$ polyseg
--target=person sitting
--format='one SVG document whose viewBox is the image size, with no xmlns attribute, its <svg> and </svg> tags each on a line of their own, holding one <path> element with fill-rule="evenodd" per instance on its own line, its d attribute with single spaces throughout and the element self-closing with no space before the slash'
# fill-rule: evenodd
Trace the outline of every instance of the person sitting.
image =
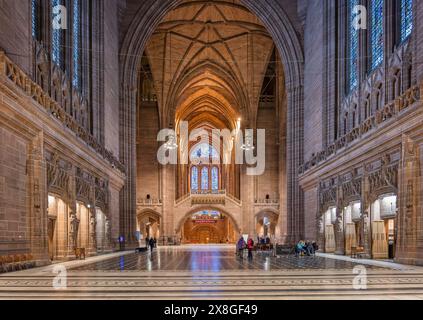
<svg viewBox="0 0 423 320">
<path fill-rule="evenodd" d="M 315 254 L 318 250 L 319 252 L 319 247 L 317 243 L 317 242 L 314 241 L 312 244 Z"/>
<path fill-rule="evenodd" d="M 304 241 L 300 240 L 296 246 L 296 251 L 295 249 L 296 255 L 298 257 L 302 254 L 307 254 L 307 252 L 305 248 L 305 244 Z"/>
<path fill-rule="evenodd" d="M 266 240 L 266 245 L 269 245 L 271 242 L 270 237 L 267 237 Z"/>
<path fill-rule="evenodd" d="M 315 254 L 315 252 L 314 247 L 313 247 L 311 242 L 309 241 L 307 241 L 305 245 L 305 248 L 307 256 L 310 256 Z"/>
</svg>

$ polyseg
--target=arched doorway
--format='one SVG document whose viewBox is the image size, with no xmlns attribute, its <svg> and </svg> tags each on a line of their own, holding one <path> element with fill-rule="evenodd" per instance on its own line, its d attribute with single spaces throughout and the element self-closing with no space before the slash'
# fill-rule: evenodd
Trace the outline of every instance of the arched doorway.
<svg viewBox="0 0 423 320">
<path fill-rule="evenodd" d="M 140 237 L 139 241 L 141 246 L 146 239 L 154 238 L 159 241 L 161 235 L 160 231 L 161 225 L 161 218 L 160 214 L 151 210 L 147 210 L 142 212 L 137 215 L 137 229 L 140 233 Z"/>
<path fill-rule="evenodd" d="M 68 220 L 69 208 L 67 204 L 60 198 L 55 196 L 56 195 L 49 194 L 48 199 L 48 246 L 49 256 L 52 261 L 57 260 L 63 258 L 67 255 L 68 227 Z"/>
<path fill-rule="evenodd" d="M 273 0 L 258 1 L 254 0 L 229 1 L 234 5 L 244 6 L 260 19 L 272 37 L 280 54 L 284 70 L 286 82 L 286 99 L 288 111 L 286 124 L 288 124 L 287 143 L 291 148 L 286 160 L 287 168 L 287 179 L 286 183 L 291 189 L 282 191 L 287 193 L 287 209 L 280 213 L 285 216 L 283 220 L 288 222 L 279 233 L 288 235 L 288 241 L 301 237 L 303 233 L 302 219 L 297 218 L 302 212 L 302 193 L 298 185 L 297 169 L 303 162 L 302 124 L 303 100 L 303 56 L 301 46 L 297 34 L 282 5 L 279 1 Z M 127 35 L 122 45 L 121 76 L 123 84 L 121 126 L 124 130 L 122 137 L 135 137 L 135 120 L 133 116 L 136 112 L 136 103 L 135 90 L 138 80 L 137 72 L 141 57 L 145 51 L 147 42 L 166 14 L 187 1 L 171 0 L 160 1 L 148 0 L 143 2 L 127 31 Z M 135 216 L 129 213 L 135 211 L 135 200 L 131 186 L 135 186 L 136 170 L 134 164 L 129 163 L 127 170 L 128 182 L 129 187 L 124 192 L 124 198 L 122 212 L 128 212 L 129 214 L 123 219 L 128 220 L 125 224 L 125 231 L 131 239 L 132 228 L 136 224 L 134 220 Z M 166 109 L 160 123 L 161 128 L 175 128 L 175 110 Z M 136 148 L 131 141 L 124 141 L 121 145 L 121 156 L 127 159 L 134 159 Z M 202 40 L 212 41 L 215 34 Z M 189 176 L 189 168 L 183 172 L 183 176 Z M 167 232 L 174 232 L 172 227 Z M 218 72 L 224 72 L 221 68 Z M 222 113 L 216 113 L 218 117 Z M 131 230 L 126 230 L 127 226 Z"/>
<path fill-rule="evenodd" d="M 184 222 L 180 230 L 182 244 L 230 244 L 235 243 L 238 235 L 237 227 L 231 217 L 216 210 L 202 210 L 189 215 Z"/>
<path fill-rule="evenodd" d="M 278 223 L 278 221 L 279 215 L 274 212 L 269 210 L 265 210 L 256 215 L 256 235 L 261 238 L 267 238 L 274 239 L 274 238 L 276 234 L 276 227 Z"/>
</svg>

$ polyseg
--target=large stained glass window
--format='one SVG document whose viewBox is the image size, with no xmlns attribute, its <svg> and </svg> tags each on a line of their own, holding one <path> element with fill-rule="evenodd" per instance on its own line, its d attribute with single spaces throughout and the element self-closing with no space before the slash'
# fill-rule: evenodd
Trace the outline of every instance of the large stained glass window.
<svg viewBox="0 0 423 320">
<path fill-rule="evenodd" d="M 358 29 L 354 24 L 356 17 L 357 12 L 354 12 L 354 8 L 359 5 L 359 0 L 349 0 L 349 9 L 348 31 L 349 47 L 348 45 L 349 53 L 349 58 L 348 62 L 349 70 L 349 90 L 352 91 L 357 87 L 358 83 L 358 64 L 359 42 L 359 33 Z"/>
<path fill-rule="evenodd" d="M 211 171 L 212 181 L 212 189 L 213 191 L 217 191 L 219 188 L 219 171 L 217 167 L 213 167 Z"/>
<path fill-rule="evenodd" d="M 198 191 L 199 187 L 198 179 L 199 177 L 198 172 L 198 168 L 196 167 L 192 167 L 191 172 L 191 190 L 194 191 Z"/>
<path fill-rule="evenodd" d="M 371 46 L 371 72 L 375 69 L 383 62 L 384 58 L 384 0 L 371 0 L 371 32 L 370 36 Z"/>
<path fill-rule="evenodd" d="M 73 66 L 72 67 L 73 71 L 72 80 L 73 87 L 80 90 L 81 84 L 81 49 L 80 51 L 81 43 L 81 5 L 80 0 L 73 0 L 73 6 L 72 29 L 72 34 L 73 58 L 72 62 Z"/>
<path fill-rule="evenodd" d="M 62 68 L 63 66 L 63 54 L 62 56 L 64 39 L 63 34 L 63 30 L 59 28 L 53 23 L 52 24 L 51 47 L 52 60 L 58 67 Z M 61 5 L 60 0 L 51 0 L 52 12 L 52 21 L 57 21 L 57 16 L 56 18 L 57 13 L 54 13 L 53 7 L 54 8 L 56 8 Z"/>
<path fill-rule="evenodd" d="M 209 169 L 206 167 L 204 167 L 201 172 L 201 189 L 206 191 L 209 190 Z"/>
<path fill-rule="evenodd" d="M 401 36 L 401 42 L 405 41 L 410 35 L 412 31 L 413 27 L 413 0 L 401 0 L 401 20 L 400 18 L 401 24 L 400 28 Z"/>
</svg>

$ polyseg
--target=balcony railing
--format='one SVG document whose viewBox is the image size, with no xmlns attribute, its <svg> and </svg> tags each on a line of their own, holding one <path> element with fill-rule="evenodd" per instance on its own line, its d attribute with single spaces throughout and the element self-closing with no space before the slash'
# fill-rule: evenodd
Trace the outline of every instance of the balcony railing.
<svg viewBox="0 0 423 320">
<path fill-rule="evenodd" d="M 192 191 L 184 196 L 180 198 L 175 201 L 175 205 L 179 205 L 184 202 L 189 200 L 191 203 L 191 205 L 207 205 L 216 204 L 225 205 L 228 199 L 229 200 L 235 203 L 240 206 L 243 202 L 232 195 L 228 194 L 226 190 L 201 190 L 199 191 Z"/>
<path fill-rule="evenodd" d="M 280 202 L 278 199 L 256 199 L 255 201 L 255 205 L 262 206 L 260 205 L 267 206 L 278 206 Z"/>
<path fill-rule="evenodd" d="M 137 201 L 137 206 L 149 207 L 154 206 L 162 206 L 163 204 L 162 200 L 160 199 L 140 199 L 138 200 Z"/>
</svg>

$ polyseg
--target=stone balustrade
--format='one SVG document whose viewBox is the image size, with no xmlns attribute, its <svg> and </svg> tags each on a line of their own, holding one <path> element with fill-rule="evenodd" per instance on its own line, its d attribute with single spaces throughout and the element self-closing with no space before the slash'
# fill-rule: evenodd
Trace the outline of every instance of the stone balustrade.
<svg viewBox="0 0 423 320">
<path fill-rule="evenodd" d="M 25 94 L 33 99 L 37 103 L 47 112 L 53 117 L 62 123 L 65 127 L 69 129 L 79 138 L 83 141 L 98 154 L 108 161 L 112 167 L 117 169 L 123 173 L 127 172 L 126 171 L 125 165 L 118 160 L 111 151 L 108 150 L 102 145 L 83 127 L 55 101 L 37 84 L 17 66 L 9 59 L 3 51 L 0 51 L 0 82 L 9 81 L 22 90 Z"/>
<path fill-rule="evenodd" d="M 238 207 L 242 205 L 242 201 L 231 195 L 225 190 L 208 190 L 204 191 L 200 190 L 201 191 L 193 191 L 175 201 L 175 205 L 178 206 L 186 201 L 190 201 L 192 205 L 225 205 L 227 201 L 231 201 L 235 203 Z"/>
<path fill-rule="evenodd" d="M 138 200 L 137 201 L 137 206 L 146 207 L 150 207 L 154 206 L 155 207 L 159 206 L 163 206 L 163 203 L 161 199 L 140 199 Z"/>
<path fill-rule="evenodd" d="M 280 202 L 279 200 L 275 199 L 256 199 L 255 201 L 255 205 L 258 206 L 279 206 Z"/>
<path fill-rule="evenodd" d="M 330 145 L 325 150 L 313 155 L 311 159 L 298 168 L 300 175 L 305 173 L 309 170 L 321 164 L 334 155 L 344 151 L 350 144 L 359 140 L 366 136 L 369 132 L 373 132 L 378 129 L 380 125 L 392 120 L 400 114 L 404 110 L 408 108 L 421 99 L 421 91 L 423 89 L 416 85 L 407 90 L 405 93 L 394 101 L 388 104 L 374 115 L 365 120 L 358 126 L 345 135 L 340 138 Z"/>
</svg>

